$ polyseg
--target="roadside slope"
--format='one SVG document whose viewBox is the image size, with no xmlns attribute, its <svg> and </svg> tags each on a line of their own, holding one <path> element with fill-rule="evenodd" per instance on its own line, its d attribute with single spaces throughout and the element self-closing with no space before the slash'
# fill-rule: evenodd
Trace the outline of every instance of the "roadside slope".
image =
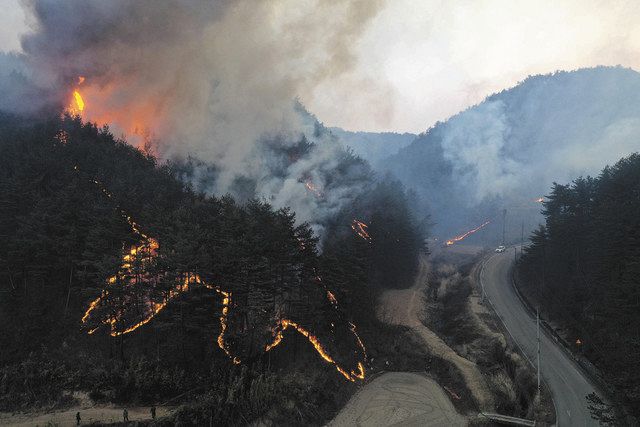
<svg viewBox="0 0 640 427">
<path fill-rule="evenodd" d="M 381 299 L 381 309 L 380 314 L 386 322 L 410 327 L 420 336 L 430 353 L 449 361 L 456 366 L 464 378 L 467 386 L 473 395 L 475 400 L 482 411 L 490 411 L 493 407 L 492 399 L 485 380 L 482 376 L 476 364 L 460 356 L 432 331 L 420 321 L 423 309 L 423 303 L 424 287 L 427 281 L 428 271 L 428 264 L 426 258 L 421 258 L 420 271 L 412 288 L 401 290 L 391 290 L 384 293 Z"/>
</svg>

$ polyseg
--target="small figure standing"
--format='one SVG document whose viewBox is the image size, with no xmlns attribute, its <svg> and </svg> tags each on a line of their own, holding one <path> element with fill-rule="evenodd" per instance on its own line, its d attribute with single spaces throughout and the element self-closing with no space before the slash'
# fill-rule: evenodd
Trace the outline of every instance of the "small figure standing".
<svg viewBox="0 0 640 427">
<path fill-rule="evenodd" d="M 79 426 L 81 421 L 81 417 L 79 412 L 77 412 L 76 415 L 76 425 Z"/>
<path fill-rule="evenodd" d="M 128 422 L 129 420 L 128 415 L 128 411 L 125 407 L 123 410 L 123 418 L 124 422 Z"/>
<path fill-rule="evenodd" d="M 152 406 L 150 409 L 151 416 L 154 421 L 156 417 L 156 410 L 155 406 Z"/>
</svg>

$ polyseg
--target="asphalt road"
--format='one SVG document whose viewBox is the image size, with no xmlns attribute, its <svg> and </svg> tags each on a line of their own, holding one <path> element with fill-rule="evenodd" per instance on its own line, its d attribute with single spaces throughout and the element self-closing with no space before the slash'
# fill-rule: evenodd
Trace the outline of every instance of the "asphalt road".
<svg viewBox="0 0 640 427">
<path fill-rule="evenodd" d="M 540 363 L 542 377 L 551 390 L 556 408 L 557 426 L 597 426 L 598 422 L 590 417 L 590 413 L 587 406 L 586 395 L 596 390 L 570 358 L 541 328 L 540 337 L 541 358 Z M 537 348 L 536 331 L 536 321 L 525 308 L 513 289 L 509 272 L 514 257 L 513 250 L 493 255 L 485 261 L 480 273 L 480 278 L 485 294 L 502 320 L 510 334 L 535 368 Z"/>
</svg>

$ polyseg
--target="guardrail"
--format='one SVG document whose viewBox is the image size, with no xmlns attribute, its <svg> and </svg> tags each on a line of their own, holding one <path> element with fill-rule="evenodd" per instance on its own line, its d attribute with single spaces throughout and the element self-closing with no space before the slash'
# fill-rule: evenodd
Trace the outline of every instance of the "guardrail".
<svg viewBox="0 0 640 427">
<path fill-rule="evenodd" d="M 490 420 L 500 424 L 509 425 L 523 426 L 536 427 L 536 422 L 532 420 L 525 419 L 498 414 L 492 413 L 485 413 L 481 412 L 480 414 Z"/>
<path fill-rule="evenodd" d="M 571 348 L 571 344 L 564 339 L 546 320 L 540 318 L 540 324 L 543 330 L 549 337 L 558 344 L 558 348 L 568 357 L 572 360 L 579 369 L 595 387 L 599 391 L 604 395 L 605 399 L 611 400 L 616 393 L 604 379 L 598 368 L 594 365 L 584 356 L 576 354 Z M 523 305 L 530 316 L 535 318 L 535 309 L 529 300 L 524 296 L 519 287 L 515 265 L 511 265 L 510 270 L 511 282 L 516 295 Z"/>
</svg>

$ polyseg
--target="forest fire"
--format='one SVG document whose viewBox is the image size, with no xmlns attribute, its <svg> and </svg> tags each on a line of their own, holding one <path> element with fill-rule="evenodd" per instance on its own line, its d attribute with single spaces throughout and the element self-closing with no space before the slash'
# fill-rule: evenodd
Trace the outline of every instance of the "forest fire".
<svg viewBox="0 0 640 427">
<path fill-rule="evenodd" d="M 100 126 L 107 125 L 124 133 L 127 137 L 129 143 L 136 147 L 141 148 L 151 141 L 152 137 L 151 128 L 159 125 L 156 112 L 157 106 L 153 101 L 137 100 L 133 103 L 127 103 L 125 107 L 107 101 L 116 94 L 120 93 L 122 89 L 116 84 L 100 85 L 92 84 L 90 80 L 83 76 L 79 76 L 69 95 L 68 103 L 65 112 L 73 116 L 81 116 L 85 120 L 95 123 Z M 117 97 L 123 100 L 127 97 Z"/>
<path fill-rule="evenodd" d="M 167 306 L 169 302 L 181 294 L 190 290 L 194 284 L 203 286 L 214 291 L 223 296 L 223 307 L 220 319 L 221 331 L 217 340 L 218 345 L 230 358 L 234 364 L 241 363 L 239 359 L 231 354 L 224 339 L 224 335 L 227 328 L 227 319 L 231 298 L 231 293 L 222 290 L 218 287 L 205 283 L 198 274 L 186 273 L 177 283 L 156 302 L 148 295 L 143 298 L 142 305 L 142 319 L 130 326 L 118 331 L 119 324 L 123 322 L 127 310 L 117 310 L 103 318 L 100 324 L 110 326 L 110 335 L 115 337 L 129 333 L 148 323 Z M 117 274 L 108 278 L 107 283 L 108 288 L 117 284 L 127 288 L 134 287 L 140 281 L 148 281 L 152 280 L 147 271 L 151 263 L 157 258 L 159 245 L 157 239 L 151 238 L 141 231 L 139 226 L 126 212 L 119 208 L 122 215 L 130 226 L 133 232 L 143 239 L 142 243 L 134 246 L 123 255 L 121 265 Z M 80 322 L 86 324 L 92 312 L 100 307 L 103 302 L 109 297 L 109 290 L 103 290 L 102 294 L 90 303 Z M 96 179 L 91 180 L 105 196 L 112 200 L 112 194 Z M 100 325 L 88 331 L 91 336 L 100 326 Z M 80 172 L 79 166 L 74 166 L 75 172 Z M 130 302 L 125 297 L 124 305 Z M 136 304 L 139 309 L 140 304 Z"/>
<path fill-rule="evenodd" d="M 79 78 L 78 76 L 77 87 L 72 93 L 72 99 L 67 109 L 71 115 L 82 115 L 85 108 L 85 103 L 83 98 L 78 87 L 85 81 L 85 77 L 81 76 Z"/>
<path fill-rule="evenodd" d="M 110 327 L 110 335 L 114 337 L 130 333 L 147 324 L 173 300 L 192 289 L 196 285 L 210 289 L 222 296 L 222 312 L 219 318 L 220 332 L 217 338 L 217 344 L 231 360 L 235 364 L 240 364 L 241 360 L 233 354 L 225 340 L 225 335 L 228 328 L 228 318 L 232 302 L 232 293 L 205 282 L 197 273 L 183 273 L 168 291 L 159 292 L 161 297 L 154 299 L 150 291 L 141 298 L 118 295 L 114 298 L 119 307 L 106 313 L 100 321 L 100 325 L 89 330 L 88 334 L 92 335 L 103 325 Z M 149 272 L 152 263 L 157 259 L 159 246 L 157 239 L 152 238 L 141 232 L 137 223 L 120 208 L 123 216 L 129 224 L 133 232 L 143 239 L 141 243 L 134 246 L 122 256 L 121 264 L 117 273 L 107 279 L 107 287 L 98 298 L 91 301 L 81 320 L 82 324 L 87 324 L 92 313 L 102 307 L 110 298 L 110 289 L 119 284 L 119 291 L 134 290 L 141 283 L 146 283 L 151 290 L 155 290 L 157 282 L 167 275 L 152 276 Z M 318 338 L 305 328 L 292 320 L 282 319 L 274 329 L 274 340 L 265 346 L 266 353 L 280 344 L 283 338 L 283 332 L 290 327 L 308 339 L 322 359 L 334 365 L 337 371 L 348 380 L 353 382 L 364 379 L 365 373 L 362 361 L 357 362 L 356 369 L 348 371 L 340 366 L 329 354 Z M 348 324 L 366 360 L 366 349 L 356 331 L 353 323 Z M 131 307 L 138 308 L 137 316 L 139 320 L 125 327 Z M 99 181 L 92 179 L 93 183 L 111 200 L 112 195 Z M 327 297 L 333 307 L 337 309 L 337 301 L 333 293 L 325 288 Z M 79 168 L 75 165 L 74 169 L 79 173 Z M 317 275 L 317 280 L 321 283 L 321 278 Z"/>
<path fill-rule="evenodd" d="M 369 226 L 365 223 L 356 219 L 353 219 L 351 226 L 351 227 L 356 234 L 363 239 L 368 242 L 371 243 L 371 238 L 367 230 Z"/>
<path fill-rule="evenodd" d="M 75 103 L 75 107 L 80 113 L 83 112 L 84 108 L 84 101 L 80 93 L 76 89 L 73 93 Z"/>
<path fill-rule="evenodd" d="M 488 220 L 483 223 L 477 227 L 462 234 L 446 241 L 446 246 L 450 246 L 464 239 L 470 235 L 475 233 L 483 228 L 489 224 L 492 221 Z"/>
</svg>

